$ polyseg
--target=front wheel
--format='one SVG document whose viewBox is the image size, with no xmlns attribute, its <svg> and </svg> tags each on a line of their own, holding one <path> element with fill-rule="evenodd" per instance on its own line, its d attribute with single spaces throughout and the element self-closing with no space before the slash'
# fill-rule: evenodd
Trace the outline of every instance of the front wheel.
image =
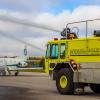
<svg viewBox="0 0 100 100">
<path fill-rule="evenodd" d="M 95 93 L 100 93 L 100 84 L 90 84 L 90 86 L 91 90 Z"/>
<path fill-rule="evenodd" d="M 64 68 L 62 69 L 58 72 L 56 80 L 56 84 L 58 91 L 62 94 L 73 94 L 74 90 L 73 76 L 73 74 L 71 70 L 67 68 Z"/>
</svg>

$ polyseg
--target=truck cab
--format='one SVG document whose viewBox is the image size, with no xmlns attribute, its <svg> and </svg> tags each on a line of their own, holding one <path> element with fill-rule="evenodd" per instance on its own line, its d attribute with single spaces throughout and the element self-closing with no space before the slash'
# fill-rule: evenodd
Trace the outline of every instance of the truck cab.
<svg viewBox="0 0 100 100">
<path fill-rule="evenodd" d="M 45 65 L 46 69 L 45 67 L 45 72 L 49 74 L 50 76 L 52 73 L 52 72 L 56 65 L 57 64 L 61 62 L 66 62 L 66 60 L 67 60 L 65 55 L 67 54 L 67 49 L 66 51 L 67 47 L 67 41 L 66 40 L 62 40 L 54 39 L 53 41 L 49 41 L 47 45 L 46 55 L 45 60 Z"/>
</svg>

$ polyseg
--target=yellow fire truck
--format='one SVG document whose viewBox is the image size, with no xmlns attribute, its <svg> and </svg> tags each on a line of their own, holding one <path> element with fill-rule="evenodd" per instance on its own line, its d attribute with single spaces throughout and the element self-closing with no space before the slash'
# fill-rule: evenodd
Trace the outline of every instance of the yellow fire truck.
<svg viewBox="0 0 100 100">
<path fill-rule="evenodd" d="M 53 79 L 57 80 L 56 81 L 56 86 L 58 90 L 61 94 L 66 94 L 81 93 L 84 91 L 84 87 L 86 86 L 90 86 L 91 89 L 96 93 L 100 93 L 100 76 L 99 78 L 100 72 L 100 31 L 99 29 L 97 30 L 94 29 L 92 34 L 94 35 L 90 37 L 88 37 L 88 32 L 89 22 L 97 21 L 100 19 L 93 19 L 95 20 L 91 20 L 83 21 L 79 22 L 69 23 L 61 34 L 62 37 L 59 41 L 56 37 L 54 40 L 48 42 L 47 47 L 45 61 L 45 69 L 46 73 L 51 74 L 53 75 Z M 73 25 L 73 28 L 69 28 L 68 26 L 74 24 L 78 24 L 80 23 L 84 23 L 86 26 L 85 31 L 86 33 L 84 38 L 79 38 L 78 33 L 79 35 L 80 31 L 77 27 Z M 76 33 L 73 29 L 78 30 L 77 31 Z"/>
</svg>

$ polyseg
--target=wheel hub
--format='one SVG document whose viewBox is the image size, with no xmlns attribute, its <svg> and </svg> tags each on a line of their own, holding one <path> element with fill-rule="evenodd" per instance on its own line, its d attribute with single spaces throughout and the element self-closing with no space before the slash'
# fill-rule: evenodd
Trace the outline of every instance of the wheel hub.
<svg viewBox="0 0 100 100">
<path fill-rule="evenodd" d="M 65 75 L 61 76 L 60 80 L 60 84 L 61 88 L 66 88 L 66 87 L 68 83 L 68 81 Z"/>
</svg>

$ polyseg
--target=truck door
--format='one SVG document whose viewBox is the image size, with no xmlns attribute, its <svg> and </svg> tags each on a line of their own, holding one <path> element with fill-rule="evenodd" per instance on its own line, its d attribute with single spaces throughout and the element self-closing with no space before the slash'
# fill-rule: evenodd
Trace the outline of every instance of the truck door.
<svg viewBox="0 0 100 100">
<path fill-rule="evenodd" d="M 51 44 L 51 52 L 49 66 L 50 64 L 49 71 L 52 71 L 53 70 L 55 66 L 59 61 L 58 58 L 59 60 L 59 45 L 57 44 Z"/>
<path fill-rule="evenodd" d="M 45 59 L 45 71 L 48 75 L 49 73 L 49 62 L 50 56 L 51 46 L 52 45 L 48 44 L 47 47 Z"/>
<path fill-rule="evenodd" d="M 50 44 L 48 44 L 47 47 L 46 55 L 45 60 L 45 72 L 48 74 L 52 74 L 52 71 L 57 63 L 59 62 L 59 46 L 56 42 L 56 44 L 52 43 Z"/>
</svg>

